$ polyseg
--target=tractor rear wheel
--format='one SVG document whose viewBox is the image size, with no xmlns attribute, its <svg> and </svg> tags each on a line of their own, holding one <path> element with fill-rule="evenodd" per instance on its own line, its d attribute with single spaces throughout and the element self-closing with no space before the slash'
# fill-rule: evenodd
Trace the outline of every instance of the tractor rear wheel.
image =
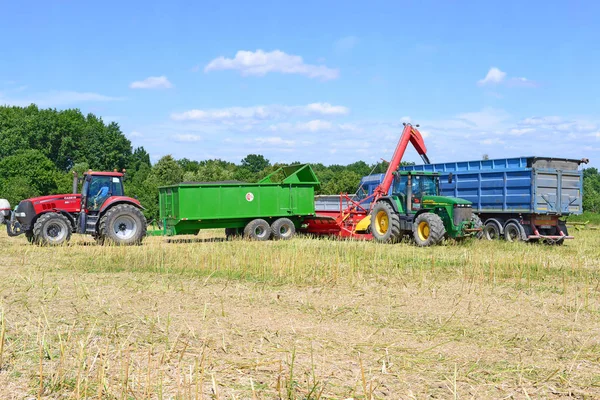
<svg viewBox="0 0 600 400">
<path fill-rule="evenodd" d="M 271 236 L 272 231 L 270 226 L 266 220 L 262 219 L 254 219 L 248 223 L 244 229 L 244 237 L 250 239 L 250 240 L 263 241 L 269 240 Z"/>
<path fill-rule="evenodd" d="M 436 214 L 430 212 L 426 212 L 419 215 L 415 220 L 413 224 L 413 237 L 417 245 L 422 247 L 435 245 L 442 241 L 446 232 L 442 219 Z"/>
<path fill-rule="evenodd" d="M 293 237 L 296 231 L 294 223 L 290 219 L 286 218 L 280 218 L 272 223 L 271 228 L 274 239 L 279 240 L 287 240 Z"/>
<path fill-rule="evenodd" d="M 119 245 L 140 245 L 146 234 L 147 226 L 145 217 L 137 207 L 129 204 L 119 204 L 110 208 L 102 217 L 99 225 L 97 241 L 99 244 L 103 244 L 107 241 Z"/>
<path fill-rule="evenodd" d="M 40 245 L 53 246 L 64 244 L 70 240 L 72 229 L 70 221 L 62 214 L 52 212 L 41 215 L 35 223 L 34 225 L 32 237 L 32 242 Z"/>
<path fill-rule="evenodd" d="M 400 218 L 389 203 L 385 201 L 380 201 L 375 204 L 371 213 L 371 222 L 370 227 L 372 235 L 378 242 L 387 243 L 397 241 L 401 239 Z"/>
</svg>

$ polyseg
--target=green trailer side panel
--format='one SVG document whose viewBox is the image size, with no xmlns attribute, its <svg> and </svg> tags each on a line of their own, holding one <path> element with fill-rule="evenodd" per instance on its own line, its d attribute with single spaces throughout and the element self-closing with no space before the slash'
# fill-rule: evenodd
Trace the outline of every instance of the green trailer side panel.
<svg viewBox="0 0 600 400">
<path fill-rule="evenodd" d="M 320 184 L 309 165 L 302 165 L 282 168 L 258 183 L 185 183 L 159 188 L 160 217 L 165 225 L 167 234 L 195 233 L 200 229 L 211 228 L 244 227 L 251 219 L 262 218 L 271 221 L 277 218 L 286 217 L 299 224 L 302 217 L 315 214 L 314 197 L 314 188 Z M 277 172 L 281 177 L 281 182 L 273 182 Z"/>
</svg>

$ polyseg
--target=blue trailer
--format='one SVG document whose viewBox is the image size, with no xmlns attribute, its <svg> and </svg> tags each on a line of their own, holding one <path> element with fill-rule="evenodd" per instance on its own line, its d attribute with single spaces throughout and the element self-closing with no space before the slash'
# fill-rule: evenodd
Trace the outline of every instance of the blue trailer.
<svg viewBox="0 0 600 400">
<path fill-rule="evenodd" d="M 569 215 L 582 213 L 583 175 L 580 165 L 588 161 L 584 159 L 580 160 L 543 157 L 519 157 L 500 159 L 453 162 L 399 167 L 401 170 L 438 172 L 440 176 L 440 195 L 462 198 L 473 202 L 473 211 L 478 214 L 484 225 L 483 236 L 490 240 L 502 237 L 509 241 L 535 241 L 541 239 L 561 244 L 567 239 L 572 239 L 562 218 Z"/>
</svg>

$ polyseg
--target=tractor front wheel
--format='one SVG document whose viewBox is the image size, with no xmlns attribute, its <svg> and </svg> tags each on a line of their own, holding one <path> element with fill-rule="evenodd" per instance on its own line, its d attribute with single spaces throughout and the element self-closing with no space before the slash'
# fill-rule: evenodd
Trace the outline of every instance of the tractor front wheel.
<svg viewBox="0 0 600 400">
<path fill-rule="evenodd" d="M 423 247 L 435 245 L 442 241 L 446 232 L 442 219 L 436 214 L 427 212 L 419 215 L 415 220 L 413 226 L 413 237 L 417 245 Z"/>
<path fill-rule="evenodd" d="M 146 234 L 147 226 L 145 217 L 137 207 L 129 204 L 119 204 L 111 208 L 101 217 L 99 228 L 99 235 L 97 238 L 98 243 L 104 244 L 107 241 L 119 245 L 140 245 Z"/>
<path fill-rule="evenodd" d="M 72 233 L 72 227 L 70 221 L 62 214 L 52 212 L 41 215 L 35 223 L 31 237 L 27 236 L 27 237 L 30 242 L 45 246 L 54 246 L 61 245 L 69 241 Z"/>
<path fill-rule="evenodd" d="M 400 240 L 401 231 L 400 228 L 400 218 L 389 203 L 385 201 L 380 201 L 375 204 L 371 213 L 371 220 L 370 229 L 373 236 L 378 242 L 387 243 Z"/>
</svg>

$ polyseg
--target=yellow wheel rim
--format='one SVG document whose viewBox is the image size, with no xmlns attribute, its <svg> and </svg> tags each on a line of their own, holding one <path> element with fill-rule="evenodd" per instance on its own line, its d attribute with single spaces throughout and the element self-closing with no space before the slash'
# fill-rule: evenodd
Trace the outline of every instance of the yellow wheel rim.
<svg viewBox="0 0 600 400">
<path fill-rule="evenodd" d="M 418 228 L 418 234 L 420 239 L 424 241 L 428 239 L 430 234 L 430 228 L 427 222 L 423 221 L 419 223 Z"/>
<path fill-rule="evenodd" d="M 379 211 L 376 216 L 376 228 L 378 233 L 382 235 L 386 233 L 388 229 L 389 221 L 387 213 L 384 211 Z"/>
</svg>

